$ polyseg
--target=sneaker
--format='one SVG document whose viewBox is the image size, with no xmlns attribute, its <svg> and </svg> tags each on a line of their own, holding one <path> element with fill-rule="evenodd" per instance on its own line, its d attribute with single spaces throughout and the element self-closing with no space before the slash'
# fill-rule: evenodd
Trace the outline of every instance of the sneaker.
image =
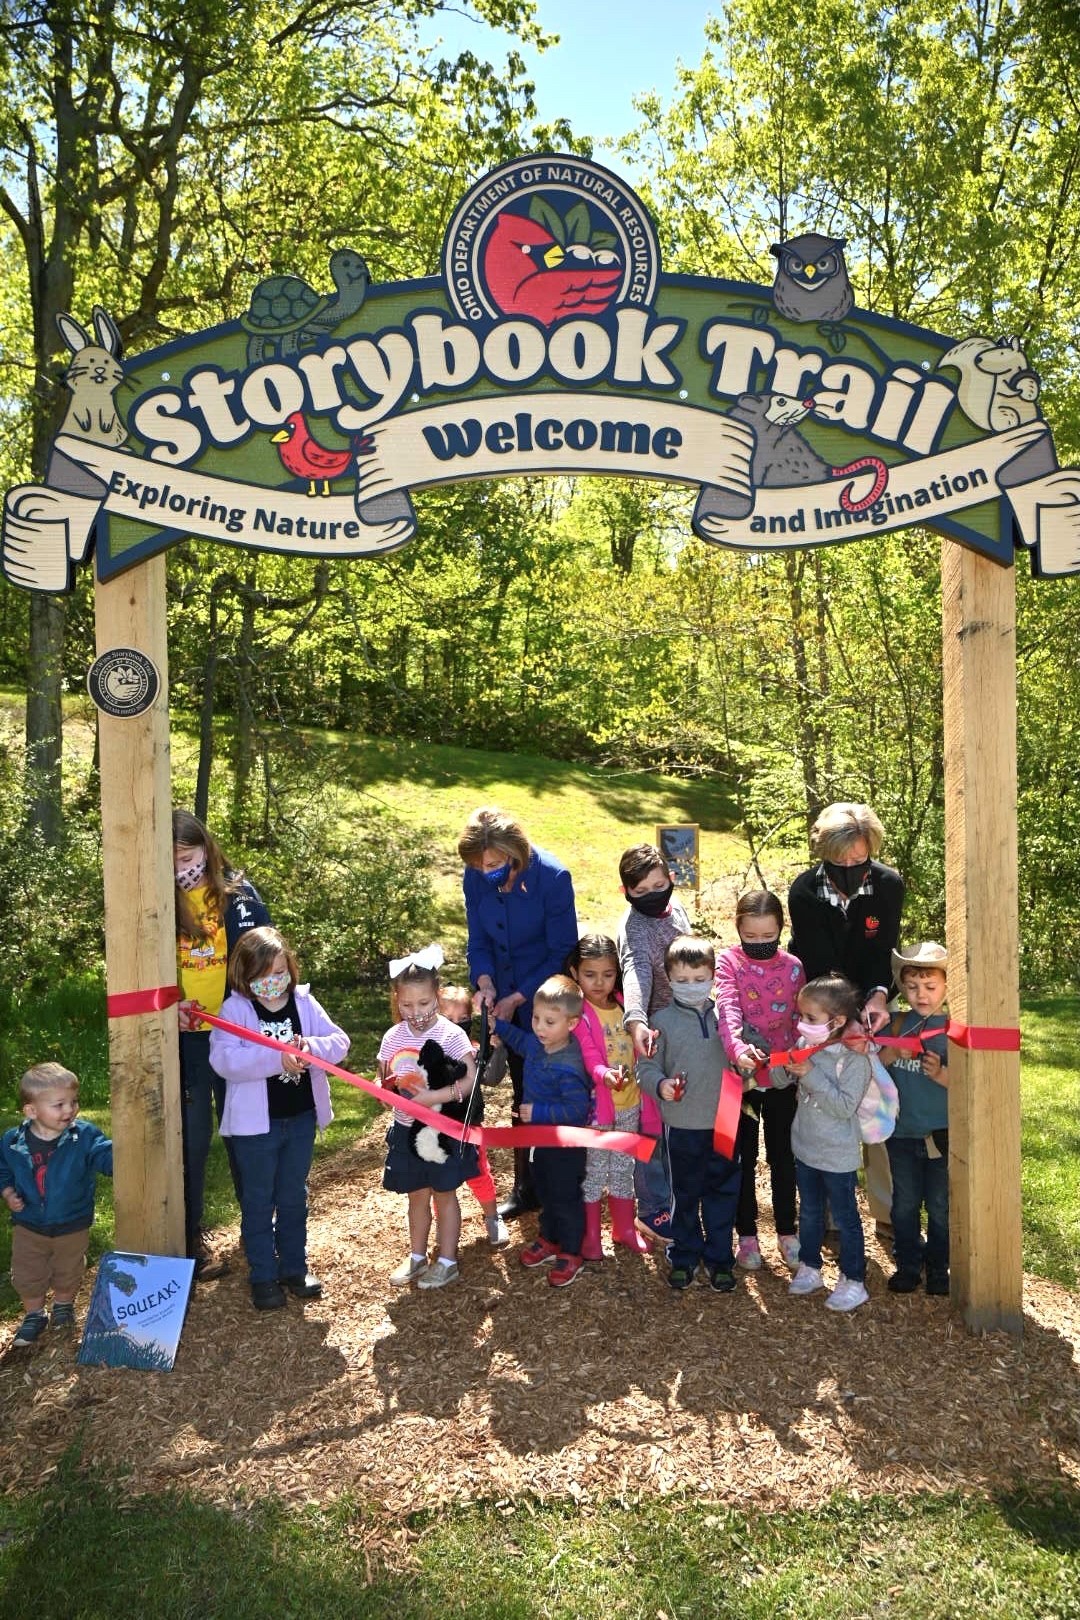
<svg viewBox="0 0 1080 1620">
<path fill-rule="evenodd" d="M 668 1283 L 671 1288 L 677 1291 L 685 1290 L 693 1283 L 695 1275 L 695 1268 L 685 1267 L 673 1267 L 670 1271 L 668 1277 Z"/>
<path fill-rule="evenodd" d="M 584 1265 L 583 1258 L 579 1255 L 560 1254 L 547 1279 L 550 1286 L 558 1288 L 566 1287 L 574 1282 L 583 1269 Z"/>
<path fill-rule="evenodd" d="M 794 1272 L 798 1269 L 800 1257 L 800 1245 L 798 1237 L 793 1234 L 780 1234 L 778 1240 L 781 1256 L 785 1265 Z"/>
<path fill-rule="evenodd" d="M 252 1303 L 257 1310 L 272 1310 L 286 1307 L 286 1296 L 280 1284 L 276 1281 L 265 1281 L 252 1283 Z"/>
<path fill-rule="evenodd" d="M 843 1312 L 852 1311 L 868 1301 L 869 1295 L 863 1282 L 849 1279 L 840 1274 L 837 1284 L 824 1303 L 830 1310 Z"/>
<path fill-rule="evenodd" d="M 900 1267 L 887 1280 L 887 1288 L 892 1292 L 898 1294 L 910 1294 L 917 1290 L 921 1281 L 921 1272 L 913 1269 Z"/>
<path fill-rule="evenodd" d="M 507 1247 L 510 1241 L 509 1231 L 502 1217 L 497 1213 L 485 1218 L 485 1225 L 490 1246 L 495 1249 L 501 1249 Z"/>
<path fill-rule="evenodd" d="M 801 1262 L 789 1286 L 788 1291 L 790 1295 L 807 1295 L 824 1287 L 821 1269 L 811 1267 Z"/>
<path fill-rule="evenodd" d="M 666 1248 L 672 1243 L 671 1215 L 669 1210 L 664 1209 L 647 1216 L 641 1215 L 637 1216 L 634 1223 L 637 1230 L 653 1242 Z"/>
<path fill-rule="evenodd" d="M 948 1269 L 928 1271 L 926 1281 L 926 1294 L 932 1296 L 948 1296 L 950 1292 L 950 1275 Z"/>
<path fill-rule="evenodd" d="M 519 1256 L 520 1263 L 527 1268 L 534 1268 L 554 1262 L 559 1256 L 558 1245 L 540 1237 L 535 1240 L 522 1251 Z"/>
<path fill-rule="evenodd" d="M 55 1329 L 68 1329 L 75 1327 L 75 1312 L 74 1303 L 54 1303 L 50 1316 L 51 1326 Z"/>
<path fill-rule="evenodd" d="M 458 1280 L 460 1276 L 460 1271 L 457 1262 L 444 1263 L 441 1259 L 433 1265 L 428 1266 L 418 1282 L 418 1288 L 424 1290 L 440 1289 Z"/>
<path fill-rule="evenodd" d="M 709 1285 L 713 1291 L 726 1294 L 735 1291 L 737 1283 L 734 1273 L 730 1268 L 717 1266 L 709 1271 Z M 758 1264 L 760 1267 L 760 1255 L 758 1255 Z"/>
<path fill-rule="evenodd" d="M 48 1325 L 48 1317 L 44 1311 L 36 1311 L 26 1314 L 15 1334 L 13 1341 L 13 1347 L 20 1348 L 29 1347 L 35 1344 L 45 1331 Z"/>
<path fill-rule="evenodd" d="M 740 1239 L 735 1258 L 735 1264 L 742 1269 L 749 1271 L 756 1271 L 762 1268 L 762 1258 L 757 1236 L 749 1236 Z"/>
<path fill-rule="evenodd" d="M 280 1285 L 295 1297 L 302 1299 L 319 1299 L 322 1295 L 322 1282 L 311 1273 L 306 1273 L 281 1277 Z"/>
<path fill-rule="evenodd" d="M 390 1283 L 396 1287 L 405 1287 L 425 1273 L 428 1269 L 428 1262 L 426 1258 L 414 1259 L 410 1253 L 405 1259 L 389 1276 Z"/>
</svg>

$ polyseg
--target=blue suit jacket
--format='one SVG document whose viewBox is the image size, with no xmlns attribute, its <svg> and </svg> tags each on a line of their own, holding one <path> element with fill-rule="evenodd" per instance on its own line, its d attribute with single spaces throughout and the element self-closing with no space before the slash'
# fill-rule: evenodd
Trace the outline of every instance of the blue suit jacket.
<svg viewBox="0 0 1080 1620">
<path fill-rule="evenodd" d="M 496 985 L 497 997 L 519 991 L 527 1000 L 516 1012 L 514 1022 L 531 1031 L 531 997 L 547 977 L 563 971 L 565 959 L 579 938 L 572 878 L 567 870 L 550 854 L 534 847 L 529 865 L 519 874 L 506 894 L 486 880 L 480 871 L 467 866 L 462 877 L 468 930 L 468 961 L 472 982 L 487 973 Z"/>
</svg>

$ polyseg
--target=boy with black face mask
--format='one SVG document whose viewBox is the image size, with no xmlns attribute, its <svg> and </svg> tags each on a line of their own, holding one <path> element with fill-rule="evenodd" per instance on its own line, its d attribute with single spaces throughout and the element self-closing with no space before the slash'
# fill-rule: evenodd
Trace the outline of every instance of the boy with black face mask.
<svg viewBox="0 0 1080 1620">
<path fill-rule="evenodd" d="M 636 1060 L 652 1055 L 656 1048 L 657 1032 L 651 1026 L 652 1015 L 673 1001 L 665 957 L 672 940 L 690 933 L 689 919 L 682 905 L 673 899 L 674 887 L 669 866 L 660 849 L 646 843 L 626 850 L 618 863 L 621 884 L 629 905 L 619 931 L 617 945 L 623 983 L 624 1025 L 633 1038 Z M 635 1165 L 636 1226 L 647 1238 L 665 1246 L 671 1241 L 671 1186 L 662 1142 L 650 1162 Z M 660 1112 L 647 1096 L 642 1101 L 641 1132 L 646 1135 L 661 1136 Z"/>
</svg>

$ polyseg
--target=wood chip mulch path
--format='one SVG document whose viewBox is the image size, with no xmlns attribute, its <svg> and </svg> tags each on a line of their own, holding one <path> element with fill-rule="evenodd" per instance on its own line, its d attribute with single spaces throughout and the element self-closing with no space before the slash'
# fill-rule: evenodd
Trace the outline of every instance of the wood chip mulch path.
<svg viewBox="0 0 1080 1620">
<path fill-rule="evenodd" d="M 121 1471 L 137 1492 L 182 1485 L 224 1505 L 271 1493 L 296 1505 L 330 1500 L 345 1491 L 393 1517 L 447 1501 L 571 1498 L 581 1503 L 689 1490 L 735 1506 L 812 1507 L 835 1492 L 983 1491 L 1024 1482 L 1080 1482 L 1080 1297 L 1048 1282 L 1026 1280 L 1024 1337 L 969 1335 L 946 1300 L 889 1295 L 887 1254 L 869 1241 L 871 1303 L 849 1317 L 826 1312 L 822 1296 L 793 1300 L 773 1241 L 764 1235 L 765 1269 L 723 1297 L 698 1284 L 678 1297 L 668 1287 L 663 1262 L 619 1252 L 560 1294 L 518 1264 L 519 1233 L 501 1254 L 490 1250 L 477 1206 L 463 1189 L 462 1281 L 438 1292 L 394 1291 L 386 1276 L 404 1254 L 404 1200 L 381 1190 L 382 1136 L 378 1130 L 317 1166 L 313 1179 L 309 1258 L 326 1285 L 324 1300 L 260 1315 L 251 1308 L 236 1231 L 221 1236 L 233 1271 L 196 1290 L 175 1371 L 157 1374 L 76 1366 L 74 1341 L 46 1335 L 41 1348 L 0 1356 L 0 1478 L 9 1492 L 42 1485 L 77 1438 L 84 1467 Z"/>
</svg>

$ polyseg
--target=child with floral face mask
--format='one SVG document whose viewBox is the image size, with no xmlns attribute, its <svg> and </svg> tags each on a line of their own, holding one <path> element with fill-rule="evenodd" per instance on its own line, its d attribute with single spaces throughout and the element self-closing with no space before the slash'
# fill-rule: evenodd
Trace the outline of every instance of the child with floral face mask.
<svg viewBox="0 0 1080 1620">
<path fill-rule="evenodd" d="M 856 1112 L 870 1083 L 871 1067 L 866 1054 L 839 1040 L 847 1028 L 858 1032 L 859 996 L 854 986 L 841 974 L 833 973 L 811 980 L 799 994 L 798 1046 L 807 1050 L 807 1058 L 789 1063 L 788 1070 L 798 1081 L 798 1101 L 791 1135 L 800 1205 L 800 1264 L 788 1290 L 795 1295 L 810 1294 L 823 1287 L 821 1247 L 828 1205 L 840 1234 L 840 1278 L 825 1303 L 829 1309 L 848 1312 L 866 1302 L 864 1237 L 856 1200 L 856 1177 L 862 1158 L 862 1141 Z"/>
<path fill-rule="evenodd" d="M 305 984 L 301 985 L 295 956 L 277 929 L 262 926 L 243 934 L 228 964 L 229 993 L 220 1011 L 227 1021 L 286 1043 L 290 1049 L 283 1053 L 215 1027 L 210 1040 L 210 1061 L 227 1082 L 221 1136 L 231 1139 L 240 1175 L 241 1235 L 250 1270 L 253 1305 L 262 1311 L 285 1306 L 286 1291 L 303 1300 L 321 1297 L 322 1285 L 307 1269 L 307 1178 L 312 1160 L 316 1129 L 323 1130 L 333 1117 L 326 1071 L 309 1063 L 312 1055 L 339 1064 L 350 1046 L 349 1037 L 331 1020 Z"/>
<path fill-rule="evenodd" d="M 765 888 L 743 892 L 736 905 L 735 924 L 740 943 L 718 953 L 715 988 L 718 1023 L 727 1058 L 749 1087 L 739 1122 L 738 1147 L 742 1170 L 736 1226 L 739 1236 L 735 1264 L 748 1271 L 760 1270 L 763 1261 L 758 1239 L 756 1172 L 762 1128 L 770 1174 L 774 1223 L 782 1260 L 792 1271 L 798 1267 L 800 1252 L 796 1229 L 796 1177 L 790 1137 L 798 1094 L 786 1070 L 764 1067 L 769 1052 L 790 1050 L 796 1039 L 797 998 L 806 981 L 801 962 L 779 946 L 784 917 L 780 897 Z"/>
</svg>

